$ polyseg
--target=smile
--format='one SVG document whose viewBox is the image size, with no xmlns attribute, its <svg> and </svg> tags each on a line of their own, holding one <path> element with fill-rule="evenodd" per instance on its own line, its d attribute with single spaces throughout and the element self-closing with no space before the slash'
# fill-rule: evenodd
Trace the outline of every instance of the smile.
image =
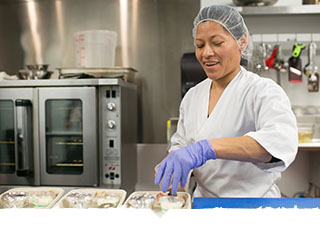
<svg viewBox="0 0 320 227">
<path fill-rule="evenodd" d="M 206 62 L 203 64 L 207 67 L 213 67 L 219 63 L 220 62 L 216 61 L 214 62 Z"/>
</svg>

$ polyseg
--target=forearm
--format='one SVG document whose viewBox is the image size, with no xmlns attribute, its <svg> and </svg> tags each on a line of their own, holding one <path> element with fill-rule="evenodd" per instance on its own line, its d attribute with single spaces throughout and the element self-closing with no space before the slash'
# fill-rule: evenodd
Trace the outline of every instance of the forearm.
<svg viewBox="0 0 320 227">
<path fill-rule="evenodd" d="M 227 138 L 209 139 L 210 144 L 216 153 L 218 159 L 235 160 L 239 161 L 254 162 L 269 162 L 272 157 L 257 141 L 248 136 L 241 136 L 243 137 Z"/>
</svg>

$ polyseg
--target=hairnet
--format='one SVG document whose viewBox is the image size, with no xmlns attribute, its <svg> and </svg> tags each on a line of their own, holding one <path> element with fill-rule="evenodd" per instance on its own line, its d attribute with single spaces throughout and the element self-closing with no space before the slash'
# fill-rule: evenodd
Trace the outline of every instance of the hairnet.
<svg viewBox="0 0 320 227">
<path fill-rule="evenodd" d="M 225 5 L 214 5 L 202 8 L 194 20 L 193 35 L 195 41 L 197 28 L 199 24 L 205 21 L 213 21 L 218 23 L 224 27 L 233 37 L 236 41 L 241 52 L 242 60 L 245 60 L 246 62 L 250 61 L 252 55 L 253 45 L 249 32 L 243 18 L 240 14 L 235 8 Z M 246 33 L 247 35 L 247 41 L 243 38 Z"/>
</svg>

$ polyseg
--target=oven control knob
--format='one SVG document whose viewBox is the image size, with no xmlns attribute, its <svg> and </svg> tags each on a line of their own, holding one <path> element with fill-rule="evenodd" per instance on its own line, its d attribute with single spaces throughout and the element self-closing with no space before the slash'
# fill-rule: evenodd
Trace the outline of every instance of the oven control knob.
<svg viewBox="0 0 320 227">
<path fill-rule="evenodd" d="M 116 124 L 114 120 L 110 120 L 108 121 L 107 122 L 107 127 L 111 129 L 115 128 Z"/>
<path fill-rule="evenodd" d="M 116 106 L 115 103 L 110 102 L 108 103 L 107 104 L 107 109 L 111 111 L 115 110 Z"/>
</svg>

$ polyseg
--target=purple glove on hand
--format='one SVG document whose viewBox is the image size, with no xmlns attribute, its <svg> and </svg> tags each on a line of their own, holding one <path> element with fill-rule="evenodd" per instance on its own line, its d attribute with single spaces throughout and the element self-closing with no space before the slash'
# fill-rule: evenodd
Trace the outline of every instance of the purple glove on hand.
<svg viewBox="0 0 320 227">
<path fill-rule="evenodd" d="M 202 140 L 200 141 L 171 152 L 169 154 L 162 162 L 156 174 L 155 180 L 155 184 L 159 184 L 162 178 L 162 191 L 165 192 L 168 190 L 171 180 L 171 176 L 173 177 L 172 182 L 171 194 L 176 195 L 179 184 L 181 181 L 181 187 L 184 187 L 186 185 L 189 172 L 193 169 L 202 166 L 207 160 L 212 159 L 216 159 L 216 154 L 208 140 Z"/>
</svg>

